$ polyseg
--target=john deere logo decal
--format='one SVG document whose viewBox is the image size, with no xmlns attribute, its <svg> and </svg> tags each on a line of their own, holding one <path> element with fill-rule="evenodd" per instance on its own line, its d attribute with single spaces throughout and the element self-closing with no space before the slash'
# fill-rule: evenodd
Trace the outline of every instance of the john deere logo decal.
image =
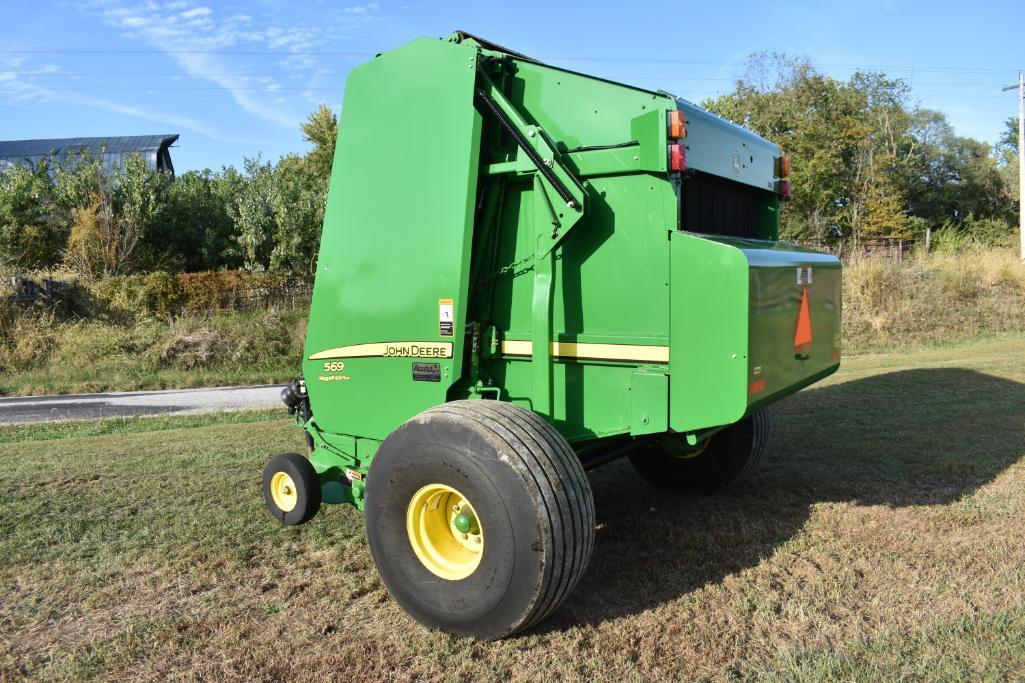
<svg viewBox="0 0 1025 683">
<path fill-rule="evenodd" d="M 358 344 L 333 348 L 318 352 L 310 356 L 309 360 L 319 360 L 345 358 L 374 357 L 433 358 L 452 358 L 452 342 L 402 341 Z"/>
</svg>

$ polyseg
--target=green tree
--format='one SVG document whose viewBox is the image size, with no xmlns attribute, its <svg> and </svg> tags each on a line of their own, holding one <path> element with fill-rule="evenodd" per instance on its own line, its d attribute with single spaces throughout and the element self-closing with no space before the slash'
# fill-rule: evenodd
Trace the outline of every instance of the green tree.
<svg viewBox="0 0 1025 683">
<path fill-rule="evenodd" d="M 234 240 L 238 245 L 244 267 L 255 270 L 279 270 L 309 273 L 314 271 L 323 221 L 335 142 L 338 134 L 337 119 L 328 107 L 321 105 L 301 126 L 305 139 L 314 145 L 306 155 L 286 155 L 275 165 L 256 159 L 245 159 L 244 170 L 228 203 L 227 210 L 235 226 Z"/>
<path fill-rule="evenodd" d="M 48 165 L 44 162 L 33 168 L 18 166 L 0 173 L 0 267 L 15 269 L 39 269 L 48 267 L 58 261 L 67 236 L 66 226 L 53 214 L 54 188 L 47 171 Z"/>
<path fill-rule="evenodd" d="M 1004 195 L 1009 207 L 1008 211 L 1011 215 L 1012 223 L 1020 208 L 1020 196 L 1018 149 L 1018 117 L 1009 117 L 1005 122 L 1005 129 L 999 138 L 994 152 L 998 169 L 1004 189 Z"/>
<path fill-rule="evenodd" d="M 992 231 L 993 221 L 1009 221 L 1015 212 L 1015 192 L 1011 189 L 1017 170 L 1012 170 L 1011 143 L 1017 127 L 1011 121 L 996 150 L 977 140 L 956 135 L 943 113 L 918 108 L 909 100 L 910 86 L 879 72 L 858 72 L 845 82 L 820 74 L 808 61 L 778 54 L 761 53 L 753 55 L 743 76 L 736 81 L 733 92 L 705 103 L 706 107 L 776 142 L 791 159 L 794 199 L 784 205 L 781 215 L 781 233 L 785 238 L 800 239 L 834 236 L 907 236 L 924 232 L 925 226 L 963 225 L 964 229 Z"/>
<path fill-rule="evenodd" d="M 244 173 L 240 177 L 236 193 L 232 198 L 227 208 L 235 227 L 234 238 L 239 247 L 244 268 L 256 271 L 269 269 L 275 229 L 275 212 L 277 183 L 276 172 L 273 166 L 257 157 L 244 159 Z"/>
<path fill-rule="evenodd" d="M 760 53 L 753 56 L 745 75 L 738 80 L 732 93 L 704 103 L 704 107 L 745 126 L 777 143 L 792 160 L 792 183 L 795 190 L 794 198 L 783 207 L 780 234 L 789 239 L 819 238 L 849 233 L 846 215 L 852 192 L 851 164 L 867 131 L 866 123 L 859 117 L 859 101 L 852 91 L 836 81 L 816 71 L 808 61 L 774 53 Z"/>
<path fill-rule="evenodd" d="M 232 169 L 225 169 L 216 174 L 207 169 L 203 171 L 190 171 L 178 176 L 169 185 L 153 221 L 154 225 L 146 239 L 146 262 L 150 268 L 184 271 L 200 271 L 242 265 L 235 238 L 235 224 L 228 209 L 239 185 L 239 174 Z"/>
<path fill-rule="evenodd" d="M 95 182 L 86 202 L 80 202 L 72 211 L 73 221 L 66 249 L 66 260 L 68 264 L 90 280 L 130 273 L 135 269 L 140 255 L 140 247 L 149 231 L 153 229 L 154 219 L 167 187 L 168 178 L 163 174 L 149 169 L 141 155 L 135 154 L 126 158 L 123 167 L 115 169 L 113 173 L 94 173 L 86 170 L 83 175 Z M 77 181 L 78 168 L 66 172 L 77 180 L 71 183 L 76 192 L 81 188 Z"/>
<path fill-rule="evenodd" d="M 275 245 L 271 254 L 270 269 L 313 273 L 324 218 L 328 176 L 321 176 L 322 169 L 308 163 L 309 158 L 304 159 L 294 156 L 288 156 L 281 159 L 277 171 L 278 190 L 275 206 L 276 223 L 274 238 Z"/>
<path fill-rule="evenodd" d="M 331 109 L 322 103 L 301 125 L 304 139 L 314 146 L 304 157 L 311 177 L 319 179 L 326 184 L 330 176 L 338 131 L 337 117 Z"/>
</svg>

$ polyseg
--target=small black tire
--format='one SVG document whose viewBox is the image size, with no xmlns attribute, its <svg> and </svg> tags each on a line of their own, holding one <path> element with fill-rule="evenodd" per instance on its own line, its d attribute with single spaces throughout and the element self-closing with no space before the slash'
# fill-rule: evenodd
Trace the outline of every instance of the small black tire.
<svg viewBox="0 0 1025 683">
<path fill-rule="evenodd" d="M 296 453 L 284 453 L 276 456 L 269 461 L 263 472 L 263 490 L 266 506 L 273 516 L 285 525 L 297 525 L 307 522 L 315 516 L 320 508 L 322 500 L 321 487 L 318 475 L 309 460 Z"/>
<path fill-rule="evenodd" d="M 680 493 L 711 494 L 727 488 L 742 480 L 754 470 L 766 452 L 770 433 L 770 422 L 766 410 L 760 410 L 713 435 L 692 455 L 666 446 L 665 441 L 646 446 L 629 455 L 631 462 L 640 475 L 658 488 Z"/>
<path fill-rule="evenodd" d="M 453 401 L 424 411 L 397 428 L 381 445 L 374 457 L 367 477 L 365 515 L 368 544 L 383 583 L 399 605 L 416 620 L 430 628 L 483 639 L 497 639 L 531 627 L 549 616 L 574 589 L 590 561 L 594 541 L 595 515 L 590 483 L 573 449 L 555 429 L 536 414 L 511 404 L 493 400 Z M 476 532 L 483 538 L 478 555 L 459 575 L 446 577 L 437 572 L 450 566 L 430 564 L 430 554 L 458 535 L 454 518 L 447 515 L 469 506 L 479 526 L 461 536 L 464 547 Z M 419 536 L 450 532 L 451 536 L 426 542 Z M 422 520 L 435 514 L 432 532 Z M 438 486 L 438 499 L 421 497 L 431 493 Z"/>
</svg>

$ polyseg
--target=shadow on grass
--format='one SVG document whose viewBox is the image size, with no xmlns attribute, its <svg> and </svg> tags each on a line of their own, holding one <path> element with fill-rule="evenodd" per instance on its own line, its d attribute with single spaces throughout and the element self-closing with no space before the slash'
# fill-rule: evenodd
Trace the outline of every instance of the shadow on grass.
<svg viewBox="0 0 1025 683">
<path fill-rule="evenodd" d="M 1025 453 L 1025 385 L 964 369 L 923 369 L 896 372 L 800 392 L 772 409 L 773 433 L 770 451 L 760 470 L 728 492 L 709 497 L 682 496 L 658 491 L 643 481 L 623 459 L 591 474 L 599 526 L 591 565 L 574 594 L 539 630 L 546 631 L 580 623 L 595 623 L 651 608 L 754 565 L 800 531 L 815 504 L 833 502 L 891 506 L 944 505 L 968 495 L 997 476 Z"/>
</svg>

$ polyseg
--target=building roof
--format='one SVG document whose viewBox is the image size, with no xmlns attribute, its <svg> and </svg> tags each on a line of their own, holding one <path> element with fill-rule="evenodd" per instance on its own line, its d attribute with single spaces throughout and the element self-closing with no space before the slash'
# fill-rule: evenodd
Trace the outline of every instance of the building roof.
<svg viewBox="0 0 1025 683">
<path fill-rule="evenodd" d="M 4 141 L 0 141 L 0 168 L 17 163 L 35 163 L 43 156 L 64 157 L 89 150 L 95 155 L 106 157 L 122 157 L 135 153 L 140 153 L 152 168 L 173 172 L 168 149 L 179 138 L 179 134 L 165 134 L 161 135 L 90 137 Z"/>
<path fill-rule="evenodd" d="M 65 154 L 72 151 L 77 152 L 87 149 L 98 152 L 102 145 L 104 154 L 129 154 L 135 152 L 156 151 L 165 145 L 170 145 L 179 138 L 178 134 L 159 135 L 94 137 L 81 137 L 73 138 L 0 141 L 0 157 L 28 157 L 52 154 Z"/>
</svg>

